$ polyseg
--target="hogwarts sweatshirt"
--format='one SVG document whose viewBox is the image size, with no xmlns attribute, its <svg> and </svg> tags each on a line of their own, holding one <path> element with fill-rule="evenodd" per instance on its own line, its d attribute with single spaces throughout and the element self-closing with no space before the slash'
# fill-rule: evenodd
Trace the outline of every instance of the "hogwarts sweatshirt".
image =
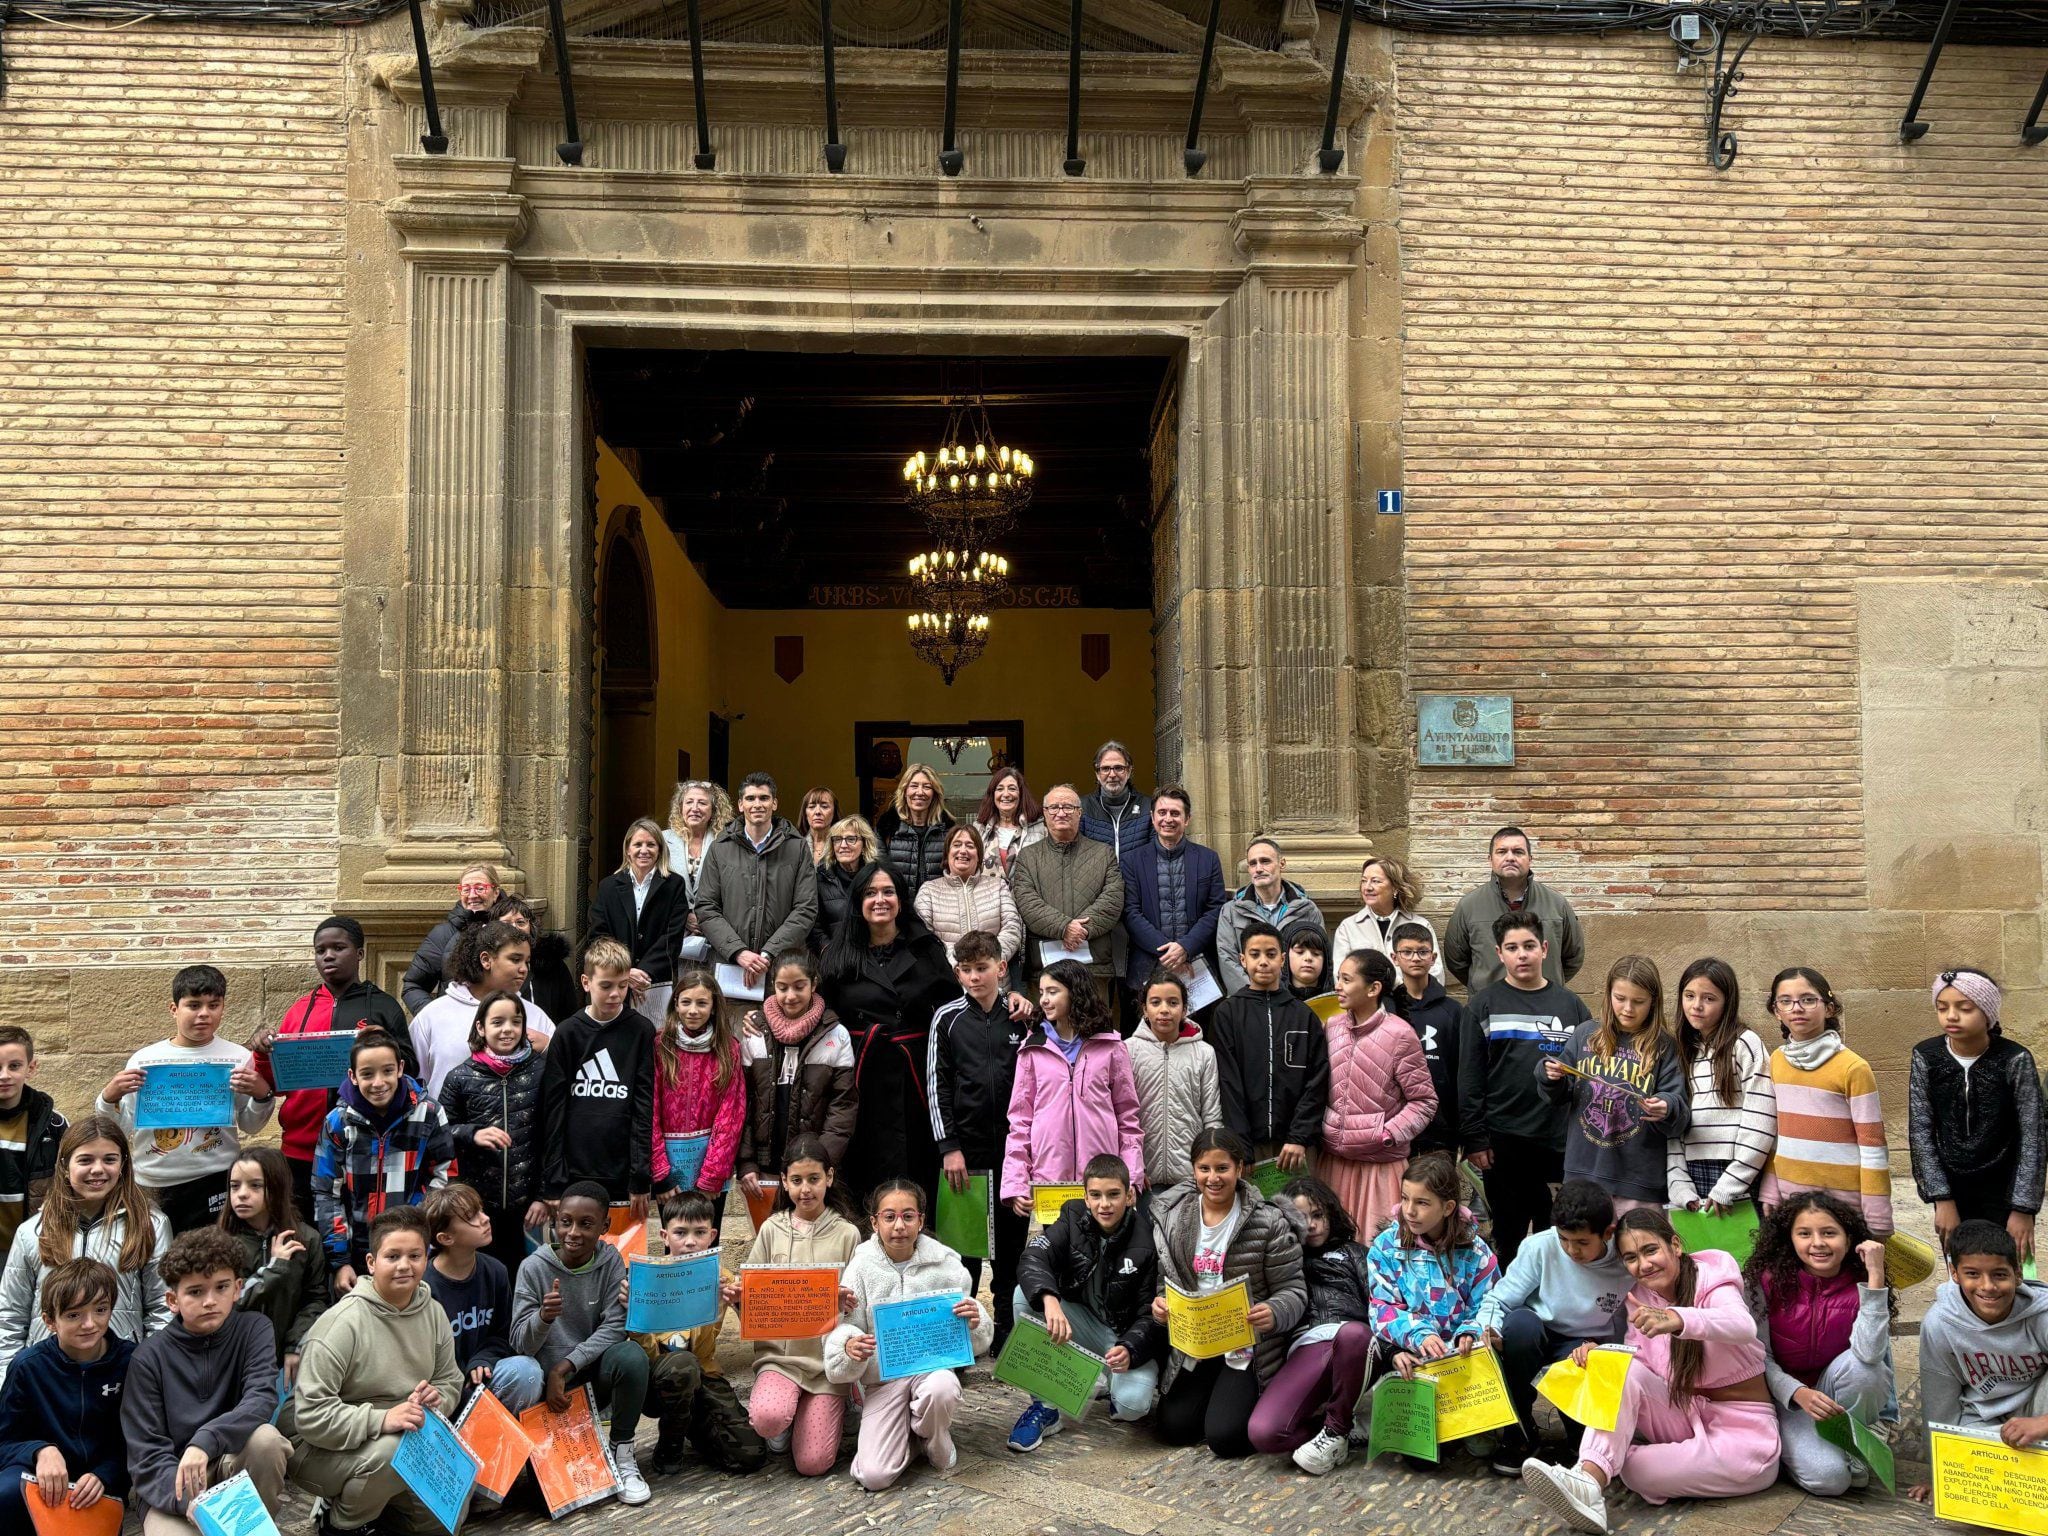
<svg viewBox="0 0 2048 1536">
<path fill-rule="evenodd" d="M 603 1184 L 614 1204 L 651 1191 L 654 1082 L 654 1025 L 628 1007 L 608 1021 L 596 1021 L 585 1009 L 561 1023 L 546 1054 L 540 1093 L 543 1134 L 542 1189 L 547 1198 L 558 1199 L 569 1184 L 587 1179 Z"/>
<path fill-rule="evenodd" d="M 1602 1025 L 1591 1019 L 1578 1027 L 1554 1059 L 1584 1075 L 1564 1077 L 1554 1084 L 1544 1079 L 1541 1060 L 1535 1066 L 1539 1084 L 1550 1101 L 1570 1105 L 1565 1147 L 1564 1177 L 1592 1181 L 1616 1197 L 1660 1203 L 1666 1192 L 1668 1143 L 1681 1138 L 1690 1123 L 1684 1069 L 1674 1045 L 1666 1040 L 1653 1065 L 1645 1060 L 1634 1045 L 1623 1043 L 1612 1055 L 1600 1055 L 1592 1044 Z M 1663 1100 L 1667 1111 L 1661 1120 L 1648 1120 L 1644 1106 L 1651 1097 Z"/>
<path fill-rule="evenodd" d="M 1924 1417 L 1927 1424 L 1996 1427 L 2012 1416 L 2028 1413 L 2031 1395 L 2048 1373 L 2048 1290 L 2036 1283 L 2021 1283 L 2005 1319 L 1988 1324 L 1972 1310 L 1954 1281 L 1940 1285 L 1922 1325 L 1920 1352 Z"/>
<path fill-rule="evenodd" d="M 554 1245 L 539 1249 L 522 1263 L 514 1289 L 511 1331 L 511 1351 L 535 1358 L 545 1372 L 566 1358 L 576 1374 L 594 1365 L 611 1346 L 626 1340 L 626 1306 L 619 1293 L 627 1274 L 626 1263 L 614 1246 L 600 1241 L 591 1259 L 579 1268 L 569 1268 Z M 551 1324 L 541 1316 L 542 1305 L 550 1289 L 559 1283 L 562 1302 L 561 1313 Z"/>
</svg>

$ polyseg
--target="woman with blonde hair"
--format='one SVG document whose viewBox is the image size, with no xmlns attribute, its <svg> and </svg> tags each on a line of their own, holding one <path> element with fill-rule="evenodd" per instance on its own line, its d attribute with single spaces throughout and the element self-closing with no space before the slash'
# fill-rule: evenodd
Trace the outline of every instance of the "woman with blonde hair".
<svg viewBox="0 0 2048 1536">
<path fill-rule="evenodd" d="M 837 932 L 850 905 L 853 882 L 863 868 L 880 858 L 879 842 L 873 827 L 861 816 L 847 816 L 835 821 L 827 832 L 828 858 L 816 866 L 819 911 L 809 946 L 819 955 Z"/>
<path fill-rule="evenodd" d="M 835 793 L 829 786 L 815 786 L 806 790 L 802 798 L 798 827 L 808 842 L 812 863 L 816 866 L 824 864 L 830 860 L 829 830 L 841 817 Z"/>
<path fill-rule="evenodd" d="M 917 887 L 941 874 L 945 868 L 944 843 L 946 831 L 953 824 L 937 772 L 930 764 L 912 761 L 897 782 L 891 808 L 878 819 L 875 829 L 883 858 L 899 876 L 900 894 L 906 907 L 913 903 Z"/>
<path fill-rule="evenodd" d="M 1416 912 L 1423 894 L 1418 879 L 1403 862 L 1390 856 L 1372 855 L 1363 862 L 1360 879 L 1361 909 L 1340 923 L 1330 946 L 1330 954 L 1338 959 L 1360 950 L 1374 951 L 1392 958 L 1394 932 L 1406 923 L 1428 928 L 1437 954 L 1430 973 L 1440 983 L 1444 981 L 1444 966 L 1434 927 Z"/>
<path fill-rule="evenodd" d="M 985 864 L 1008 882 L 1015 857 L 1024 848 L 1045 838 L 1047 833 L 1040 805 L 1017 767 L 1007 764 L 991 776 L 976 814 L 976 827 L 983 840 Z"/>
<path fill-rule="evenodd" d="M 1003 964 L 1007 967 L 1022 948 L 1023 924 L 1006 881 L 984 866 L 981 837 L 975 826 L 957 822 L 945 835 L 943 873 L 919 886 L 913 908 L 945 945 L 949 962 L 954 958 L 954 946 L 965 932 L 981 931 L 997 937 Z"/>
<path fill-rule="evenodd" d="M 585 941 L 608 936 L 623 945 L 632 956 L 629 976 L 631 1005 L 655 1024 L 666 1018 L 673 975 L 689 917 L 690 897 L 684 879 L 670 871 L 661 828 L 650 817 L 635 820 L 625 832 L 620 869 L 599 882 Z"/>
</svg>

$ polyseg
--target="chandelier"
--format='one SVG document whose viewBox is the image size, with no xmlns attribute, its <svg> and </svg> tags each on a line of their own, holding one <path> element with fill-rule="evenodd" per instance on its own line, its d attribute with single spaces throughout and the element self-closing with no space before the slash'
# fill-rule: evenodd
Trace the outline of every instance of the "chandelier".
<svg viewBox="0 0 2048 1536">
<path fill-rule="evenodd" d="M 997 442 L 979 398 L 953 404 L 940 445 L 932 455 L 920 450 L 905 461 L 903 472 L 909 504 L 926 522 L 936 538 L 979 552 L 989 540 L 1009 532 L 1032 499 L 1035 464 L 1029 455 Z"/>
<path fill-rule="evenodd" d="M 917 608 L 907 623 L 913 653 L 939 671 L 946 685 L 985 651 L 990 624 L 989 609 L 1009 583 L 1010 561 L 988 545 L 1011 530 L 1032 499 L 1035 464 L 1027 453 L 997 441 L 979 397 L 953 403 L 940 446 L 931 454 L 919 450 L 903 463 L 907 502 L 925 522 L 938 547 L 911 557 L 907 569 Z"/>
</svg>

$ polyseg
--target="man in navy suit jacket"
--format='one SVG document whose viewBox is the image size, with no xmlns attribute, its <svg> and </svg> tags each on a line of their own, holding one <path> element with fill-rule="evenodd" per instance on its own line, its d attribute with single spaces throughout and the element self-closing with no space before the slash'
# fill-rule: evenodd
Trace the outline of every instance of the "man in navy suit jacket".
<svg viewBox="0 0 2048 1536">
<path fill-rule="evenodd" d="M 1152 840 L 1125 853 L 1120 862 L 1126 892 L 1123 923 L 1129 938 L 1126 981 L 1137 996 L 1132 1018 L 1142 1017 L 1142 990 L 1153 971 L 1162 965 L 1180 971 L 1197 958 L 1207 958 L 1214 969 L 1213 946 L 1219 917 L 1228 897 L 1218 854 L 1186 837 L 1192 801 L 1186 788 L 1176 784 L 1160 787 L 1152 797 Z"/>
</svg>

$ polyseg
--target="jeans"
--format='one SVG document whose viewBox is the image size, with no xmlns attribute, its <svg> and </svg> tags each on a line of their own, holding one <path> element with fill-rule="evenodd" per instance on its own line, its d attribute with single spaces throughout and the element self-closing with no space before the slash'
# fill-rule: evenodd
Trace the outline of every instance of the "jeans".
<svg viewBox="0 0 2048 1536">
<path fill-rule="evenodd" d="M 516 1417 L 542 1399 L 545 1391 L 545 1375 L 535 1358 L 524 1356 L 510 1356 L 496 1362 L 487 1383 L 488 1389 L 508 1411 Z"/>
<path fill-rule="evenodd" d="M 1530 1307 L 1516 1307 L 1506 1311 L 1500 1323 L 1500 1364 L 1509 1396 L 1524 1432 L 1534 1438 L 1533 1408 L 1537 1396 L 1536 1379 L 1550 1365 L 1567 1357 L 1581 1340 L 1552 1330 Z"/>
<path fill-rule="evenodd" d="M 1158 1397 L 1160 1368 L 1157 1361 L 1131 1367 L 1128 1371 L 1107 1373 L 1113 1418 L 1129 1421 L 1140 1419 L 1152 1410 Z M 1119 1342 L 1111 1327 L 1079 1302 L 1062 1299 L 1061 1305 L 1071 1327 L 1073 1342 L 1091 1353 L 1104 1354 Z M 1043 1322 L 1044 1312 L 1032 1305 L 1019 1286 L 1014 1293 L 1013 1304 L 1017 1314 L 1028 1313 Z"/>
</svg>

